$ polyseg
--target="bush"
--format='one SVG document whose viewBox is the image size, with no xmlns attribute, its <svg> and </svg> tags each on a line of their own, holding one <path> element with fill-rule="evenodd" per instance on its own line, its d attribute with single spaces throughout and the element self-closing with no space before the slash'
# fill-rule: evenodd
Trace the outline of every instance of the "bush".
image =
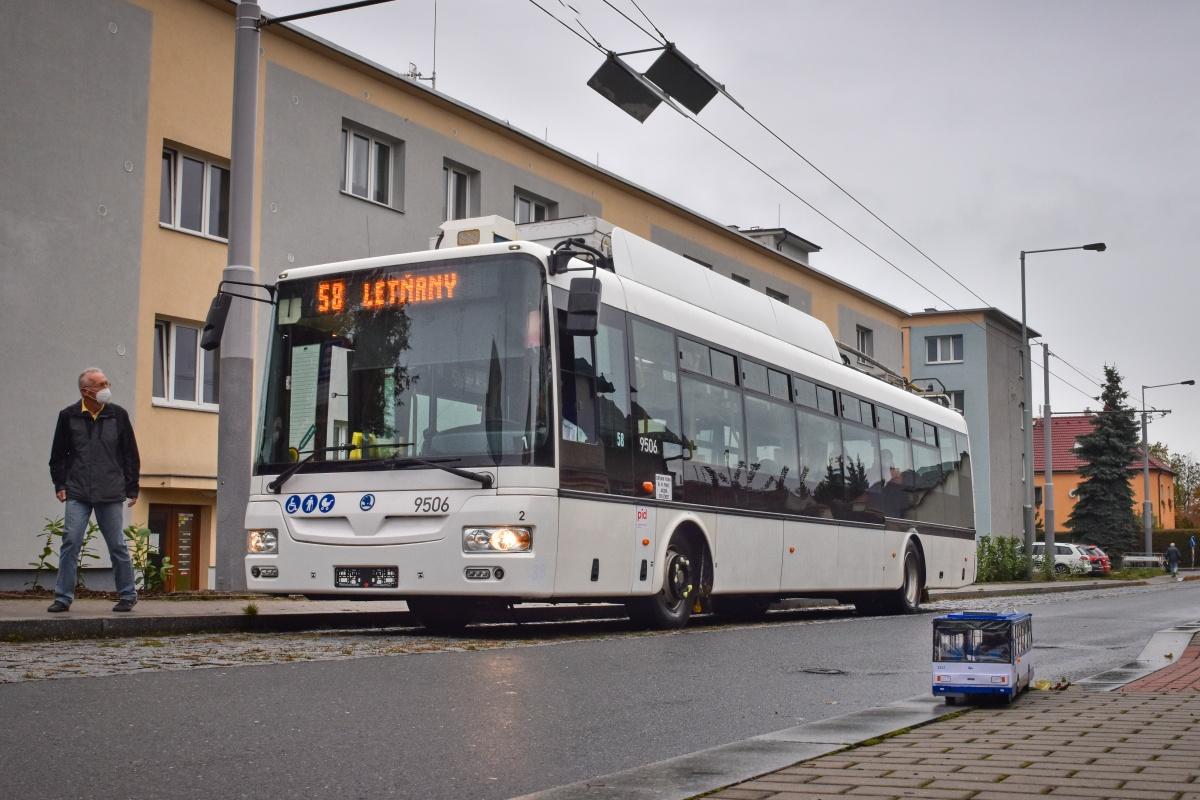
<svg viewBox="0 0 1200 800">
<path fill-rule="evenodd" d="M 1028 559 L 1019 549 L 1019 542 L 1016 538 L 984 536 L 977 541 L 977 582 L 998 582 L 1024 580 L 1028 566 Z"/>
</svg>

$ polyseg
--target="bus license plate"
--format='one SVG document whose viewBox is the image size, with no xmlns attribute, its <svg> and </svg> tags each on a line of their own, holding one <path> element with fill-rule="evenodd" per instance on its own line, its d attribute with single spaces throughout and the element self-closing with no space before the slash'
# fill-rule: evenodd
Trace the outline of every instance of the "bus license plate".
<svg viewBox="0 0 1200 800">
<path fill-rule="evenodd" d="M 339 588 L 398 588 L 398 567 L 347 567 L 337 566 L 335 570 L 335 586 Z"/>
</svg>

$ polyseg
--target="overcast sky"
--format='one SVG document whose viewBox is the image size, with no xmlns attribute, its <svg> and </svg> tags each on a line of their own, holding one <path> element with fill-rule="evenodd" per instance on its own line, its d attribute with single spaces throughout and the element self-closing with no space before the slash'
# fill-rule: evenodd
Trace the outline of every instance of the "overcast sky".
<svg viewBox="0 0 1200 800">
<path fill-rule="evenodd" d="M 1135 405 L 1142 385 L 1200 377 L 1200 282 L 1194 240 L 1200 223 L 1200 2 L 1121 2 L 925 1 L 757 2 L 637 0 L 654 24 L 767 125 L 987 302 L 1020 318 L 1019 251 L 1106 241 L 1109 251 L 1029 255 L 1028 324 L 1043 333 L 1052 350 L 1092 378 L 1102 379 L 1104 364 L 1116 364 Z M 525 0 L 438 0 L 437 89 L 575 154 L 724 224 L 783 226 L 823 247 L 812 265 L 907 310 L 977 307 L 981 302 L 878 224 L 721 97 L 699 119 L 800 195 L 896 263 L 927 289 L 894 270 L 672 111 L 663 106 L 641 125 L 585 86 L 603 57 Z M 433 69 L 433 0 L 399 0 L 299 23 L 315 33 L 397 71 Z M 1200 457 L 1200 387 L 1173 387 L 1149 391 L 1147 403 L 1174 412 L 1151 426 L 1151 439 Z M 605 47 L 623 52 L 655 43 L 600 0 L 570 0 L 580 19 Z M 1050 369 L 1081 391 L 1052 378 L 1052 407 L 1066 412 L 1094 405 L 1099 387 L 1054 358 Z M 334 0 L 261 0 L 265 13 L 276 15 L 336 4 Z M 567 22 L 576 15 L 559 0 L 537 0 Z M 609 1 L 645 26 L 631 0 Z M 643 70 L 653 55 L 628 58 Z M 1035 406 L 1042 404 L 1040 379 L 1035 385 Z"/>
</svg>

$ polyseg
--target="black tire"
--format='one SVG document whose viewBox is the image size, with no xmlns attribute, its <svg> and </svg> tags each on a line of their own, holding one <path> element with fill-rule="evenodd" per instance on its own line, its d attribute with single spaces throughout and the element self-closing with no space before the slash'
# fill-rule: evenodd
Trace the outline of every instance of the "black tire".
<svg viewBox="0 0 1200 800">
<path fill-rule="evenodd" d="M 719 616 L 730 620 L 744 622 L 761 621 L 766 615 L 770 606 L 773 601 L 773 597 L 762 595 L 726 595 L 712 597 L 713 612 Z"/>
<path fill-rule="evenodd" d="M 409 609 L 428 632 L 436 634 L 459 634 L 474 618 L 475 607 L 470 599 L 438 597 L 414 597 L 406 601 Z"/>
<path fill-rule="evenodd" d="M 1069 568 L 1064 564 L 1054 564 L 1054 573 L 1060 575 L 1065 574 L 1069 572 Z"/>
<path fill-rule="evenodd" d="M 921 599 L 924 594 L 921 559 L 913 545 L 909 544 L 905 548 L 902 564 L 902 583 L 900 589 L 870 594 L 855 600 L 856 612 L 862 615 L 887 615 L 919 612 Z"/>
<path fill-rule="evenodd" d="M 945 704 L 950 706 L 957 705 L 959 701 L 956 696 L 946 695 L 944 699 Z"/>
<path fill-rule="evenodd" d="M 676 534 L 670 541 L 664 559 L 664 577 L 662 590 L 655 595 L 648 597 L 631 598 L 626 604 L 631 620 L 639 626 L 661 629 L 677 629 L 685 627 L 690 617 L 695 596 L 699 583 L 699 564 L 680 536 Z"/>
</svg>

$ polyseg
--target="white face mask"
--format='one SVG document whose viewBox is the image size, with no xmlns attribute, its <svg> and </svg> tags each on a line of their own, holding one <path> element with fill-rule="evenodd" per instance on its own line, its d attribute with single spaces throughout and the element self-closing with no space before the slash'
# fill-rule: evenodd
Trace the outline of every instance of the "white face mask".
<svg viewBox="0 0 1200 800">
<path fill-rule="evenodd" d="M 104 406 L 111 402 L 112 395 L 111 388 L 105 387 L 95 393 L 95 400 Z"/>
</svg>

